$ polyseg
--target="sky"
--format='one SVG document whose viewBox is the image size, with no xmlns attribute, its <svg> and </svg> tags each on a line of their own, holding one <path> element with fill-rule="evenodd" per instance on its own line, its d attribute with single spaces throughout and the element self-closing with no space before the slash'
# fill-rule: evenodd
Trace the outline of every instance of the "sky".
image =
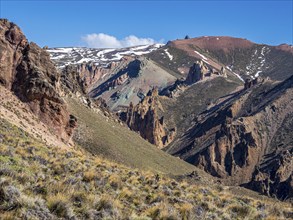
<svg viewBox="0 0 293 220">
<path fill-rule="evenodd" d="M 99 47 L 121 47 L 157 43 L 165 43 L 170 40 L 184 38 L 187 34 L 191 37 L 208 36 L 229 36 L 245 38 L 254 42 L 272 45 L 278 45 L 284 43 L 293 45 L 293 14 L 293 0 L 261 1 L 212 1 L 208 0 L 204 1 L 156 1 L 152 0 L 140 1 L 101 1 L 97 0 L 85 1 L 59 1 L 36 1 L 26 1 L 0 0 L 0 17 L 8 19 L 19 25 L 29 40 L 35 42 L 41 46 L 58 47 L 76 46 Z"/>
</svg>

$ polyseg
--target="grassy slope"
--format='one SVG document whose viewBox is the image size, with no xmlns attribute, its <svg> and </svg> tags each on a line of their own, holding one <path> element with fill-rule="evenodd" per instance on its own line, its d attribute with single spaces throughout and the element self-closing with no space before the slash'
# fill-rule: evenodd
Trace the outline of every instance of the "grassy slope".
<svg viewBox="0 0 293 220">
<path fill-rule="evenodd" d="M 78 143 L 91 153 L 103 156 L 126 165 L 141 169 L 157 171 L 161 173 L 169 173 L 175 175 L 184 174 L 196 169 L 197 168 L 177 158 L 171 156 L 164 152 L 163 152 L 143 139 L 137 134 L 125 127 L 113 121 L 108 119 L 101 113 L 96 113 L 92 110 L 82 105 L 77 101 L 73 99 L 68 99 L 67 101 L 70 107 L 70 111 L 77 117 L 79 126 L 76 133 L 75 138 Z"/>
<path fill-rule="evenodd" d="M 57 147 L 50 147 L 32 138 L 29 134 L 0 118 L 0 219 L 115 219 L 244 219 L 286 219 L 292 218 L 291 207 L 288 203 L 277 202 L 264 197 L 260 200 L 241 195 L 232 194 L 222 187 L 213 188 L 206 185 L 198 185 L 190 184 L 184 181 L 177 182 L 165 176 L 136 170 L 95 157 L 80 149 L 61 149 Z"/>
</svg>

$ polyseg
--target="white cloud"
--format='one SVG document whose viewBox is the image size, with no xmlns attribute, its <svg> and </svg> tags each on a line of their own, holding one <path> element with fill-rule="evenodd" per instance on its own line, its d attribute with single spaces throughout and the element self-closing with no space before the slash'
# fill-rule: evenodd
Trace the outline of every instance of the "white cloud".
<svg viewBox="0 0 293 220">
<path fill-rule="evenodd" d="M 133 35 L 128 36 L 120 40 L 113 36 L 102 33 L 93 33 L 82 37 L 82 41 L 86 43 L 88 47 L 97 48 L 118 48 L 135 46 L 140 45 L 145 45 L 158 43 L 153 39 L 151 38 L 139 38 Z"/>
</svg>

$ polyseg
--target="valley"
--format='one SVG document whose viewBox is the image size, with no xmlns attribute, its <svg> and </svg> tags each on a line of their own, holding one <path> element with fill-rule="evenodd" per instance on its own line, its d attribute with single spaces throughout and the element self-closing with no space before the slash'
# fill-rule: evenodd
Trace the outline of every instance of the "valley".
<svg viewBox="0 0 293 220">
<path fill-rule="evenodd" d="M 245 39 L 222 36 L 209 36 L 174 40 L 164 44 L 141 45 L 122 48 L 100 48 L 70 47 L 42 48 L 30 41 L 16 24 L 5 19 L 0 19 L 0 206 L 0 219 L 292 219 L 293 179 L 293 120 L 293 46 L 284 44 L 277 46 L 254 43 Z"/>
</svg>

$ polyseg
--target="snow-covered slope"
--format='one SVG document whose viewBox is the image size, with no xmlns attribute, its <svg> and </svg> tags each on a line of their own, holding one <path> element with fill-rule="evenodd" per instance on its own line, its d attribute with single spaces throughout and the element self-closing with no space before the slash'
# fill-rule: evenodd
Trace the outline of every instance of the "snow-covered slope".
<svg viewBox="0 0 293 220">
<path fill-rule="evenodd" d="M 56 64 L 60 69 L 70 64 L 78 64 L 91 62 L 98 66 L 107 67 L 110 62 L 121 60 L 123 56 L 138 56 L 142 55 L 147 54 L 163 46 L 163 44 L 155 44 L 153 45 L 148 45 L 131 47 L 127 48 L 111 49 L 89 48 L 79 47 L 54 48 L 46 50 L 50 53 L 51 58 Z"/>
</svg>

